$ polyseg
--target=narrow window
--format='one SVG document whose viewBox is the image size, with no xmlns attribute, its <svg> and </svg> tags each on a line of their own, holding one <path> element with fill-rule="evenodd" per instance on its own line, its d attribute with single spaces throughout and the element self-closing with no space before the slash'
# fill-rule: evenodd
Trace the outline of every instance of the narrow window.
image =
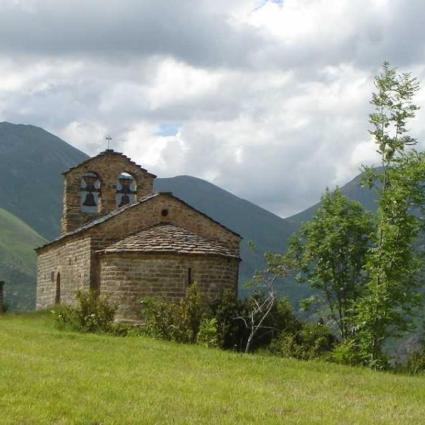
<svg viewBox="0 0 425 425">
<path fill-rule="evenodd" d="M 193 282 L 192 277 L 192 269 L 190 268 L 188 268 L 187 277 L 187 285 L 190 286 L 191 286 Z"/>
<path fill-rule="evenodd" d="M 56 282 L 56 287 L 55 300 L 55 304 L 60 304 L 61 298 L 61 288 L 60 273 L 57 273 Z"/>
</svg>

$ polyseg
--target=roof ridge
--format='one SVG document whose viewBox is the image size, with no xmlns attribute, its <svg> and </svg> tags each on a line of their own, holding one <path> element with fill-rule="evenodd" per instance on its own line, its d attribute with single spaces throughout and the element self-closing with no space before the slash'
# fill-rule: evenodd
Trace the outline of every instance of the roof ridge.
<svg viewBox="0 0 425 425">
<path fill-rule="evenodd" d="M 141 170 L 145 172 L 154 177 L 158 177 L 157 176 L 151 173 L 146 169 L 134 161 L 123 153 L 114 151 L 113 149 L 107 149 L 105 150 L 100 152 L 96 155 L 92 157 L 90 157 L 83 161 L 71 167 L 63 172 L 62 174 L 65 175 L 72 171 L 73 170 L 81 166 L 86 164 L 92 160 L 105 155 L 117 155 L 127 160 L 133 165 L 137 167 Z"/>
</svg>

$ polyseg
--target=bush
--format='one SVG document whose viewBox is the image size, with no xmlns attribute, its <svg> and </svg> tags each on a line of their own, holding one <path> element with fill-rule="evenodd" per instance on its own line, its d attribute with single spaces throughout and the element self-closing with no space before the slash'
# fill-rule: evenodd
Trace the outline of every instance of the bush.
<svg viewBox="0 0 425 425">
<path fill-rule="evenodd" d="M 329 360 L 337 363 L 351 366 L 358 365 L 362 363 L 361 357 L 353 340 L 346 340 L 348 341 L 343 341 L 336 345 L 330 354 Z"/>
<path fill-rule="evenodd" d="M 277 300 L 270 313 L 263 323 L 263 329 L 260 329 L 255 339 L 253 346 L 255 348 L 268 347 L 272 342 L 276 338 L 283 333 L 295 333 L 302 328 L 302 324 L 295 316 L 291 305 L 286 298 L 282 298 Z"/>
<path fill-rule="evenodd" d="M 219 347 L 225 349 L 231 349 L 239 351 L 243 350 L 248 336 L 248 332 L 242 320 L 237 318 L 245 315 L 246 304 L 243 301 L 236 299 L 233 291 L 225 290 L 220 299 L 211 306 L 212 314 L 217 322 L 217 342 Z"/>
<path fill-rule="evenodd" d="M 425 352 L 424 350 L 422 351 L 416 352 L 410 355 L 410 356 L 404 368 L 405 372 L 411 375 L 416 375 L 425 372 Z"/>
<path fill-rule="evenodd" d="M 193 283 L 188 289 L 185 297 L 178 302 L 173 302 L 160 298 L 149 298 L 144 301 L 142 313 L 144 320 L 144 327 L 147 334 L 153 337 L 185 343 L 196 343 L 199 331 L 203 318 L 209 316 L 208 306 L 202 298 L 197 284 Z"/>
<path fill-rule="evenodd" d="M 212 347 L 244 351 L 248 339 L 249 333 L 243 319 L 249 315 L 253 298 L 252 297 L 241 300 L 236 299 L 233 291 L 225 291 L 220 300 L 209 306 L 202 298 L 197 285 L 193 284 L 188 290 L 186 296 L 178 302 L 171 302 L 162 298 L 147 298 L 143 303 L 142 315 L 144 319 L 144 330 L 147 335 L 157 338 L 184 343 L 196 343 Z M 261 327 L 256 334 L 251 347 L 255 350 L 271 346 L 271 351 L 280 355 L 305 359 L 318 357 L 324 352 L 329 351 L 335 339 L 325 326 L 308 324 L 304 326 L 295 316 L 289 303 L 286 299 L 280 299 L 275 305 Z M 256 300 L 260 302 L 261 295 L 255 294 Z"/>
<path fill-rule="evenodd" d="M 251 310 L 253 297 L 254 297 L 261 303 L 262 294 L 254 294 L 253 296 L 240 300 L 236 299 L 232 291 L 225 291 L 219 301 L 212 306 L 213 315 L 217 319 L 218 337 L 218 343 L 220 348 L 227 349 L 233 349 L 239 351 L 244 351 L 249 334 L 249 330 L 246 326 L 242 318 L 247 318 Z M 283 298 L 277 301 L 270 313 L 263 323 L 262 327 L 256 334 L 252 346 L 253 350 L 267 347 L 275 337 L 283 331 L 292 331 L 300 326 L 300 325 L 293 313 L 292 308 L 288 300 Z"/>
<path fill-rule="evenodd" d="M 282 356 L 304 360 L 309 360 L 322 357 L 331 351 L 335 344 L 336 340 L 334 336 L 328 328 L 321 324 L 309 323 L 305 323 L 297 330 L 291 330 L 282 332 L 276 339 L 272 341 L 269 348 L 272 353 Z"/>
<path fill-rule="evenodd" d="M 178 318 L 180 325 L 177 329 L 180 329 L 182 334 L 181 336 L 182 340 L 187 340 L 185 342 L 195 343 L 198 335 L 202 319 L 210 314 L 206 301 L 202 299 L 198 285 L 194 282 L 188 289 L 185 297 L 180 301 L 178 310 Z"/>
<path fill-rule="evenodd" d="M 218 347 L 218 339 L 217 318 L 204 318 L 201 322 L 199 330 L 197 337 L 197 343 L 204 346 L 209 347 Z"/>
<path fill-rule="evenodd" d="M 85 332 L 111 332 L 113 327 L 113 323 L 116 310 L 116 307 L 109 304 L 108 299 L 97 295 L 95 291 L 91 290 L 88 292 L 78 291 L 76 295 L 77 303 L 76 307 L 65 305 L 55 307 L 54 312 L 56 318 L 56 322 L 59 328 L 65 328 Z"/>
</svg>

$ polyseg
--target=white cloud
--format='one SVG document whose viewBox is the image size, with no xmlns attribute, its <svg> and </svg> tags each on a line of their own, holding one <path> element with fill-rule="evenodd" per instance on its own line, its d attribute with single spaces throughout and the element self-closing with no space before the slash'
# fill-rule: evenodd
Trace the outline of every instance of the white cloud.
<svg viewBox="0 0 425 425">
<path fill-rule="evenodd" d="M 91 155 L 105 148 L 105 134 L 113 135 L 112 147 L 124 152 L 159 176 L 190 174 L 206 179 L 284 216 L 307 207 L 318 200 L 325 187 L 343 184 L 356 175 L 361 162 L 374 162 L 374 148 L 368 136 L 369 101 L 374 73 L 385 59 L 425 80 L 425 35 L 421 27 L 425 4 L 422 0 L 391 0 L 287 0 L 283 1 L 161 0 L 156 1 L 124 0 L 118 3 L 100 1 L 42 0 L 20 1 L 0 0 L 0 119 L 33 124 L 46 128 Z M 425 122 L 420 116 L 412 125 L 412 132 L 421 140 L 425 134 Z M 425 107 L 424 89 L 418 96 L 418 102 Z"/>
</svg>

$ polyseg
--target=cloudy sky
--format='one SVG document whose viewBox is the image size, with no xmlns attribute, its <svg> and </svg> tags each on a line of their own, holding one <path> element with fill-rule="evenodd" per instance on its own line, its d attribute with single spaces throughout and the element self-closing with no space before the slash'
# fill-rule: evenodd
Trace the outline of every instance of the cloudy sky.
<svg viewBox="0 0 425 425">
<path fill-rule="evenodd" d="M 0 120 L 38 125 L 52 132 L 88 154 L 95 154 L 105 149 L 104 135 L 112 135 L 114 149 L 125 153 L 161 177 L 188 174 L 206 179 L 282 216 L 290 215 L 316 202 L 324 188 L 343 184 L 356 175 L 361 163 L 374 161 L 374 147 L 368 136 L 369 97 L 373 87 L 373 76 L 385 59 L 404 71 L 410 71 L 425 83 L 425 0 L 40 0 L 0 0 Z M 411 127 L 414 135 L 425 140 L 425 91 L 420 91 L 416 101 L 424 107 Z"/>
</svg>

